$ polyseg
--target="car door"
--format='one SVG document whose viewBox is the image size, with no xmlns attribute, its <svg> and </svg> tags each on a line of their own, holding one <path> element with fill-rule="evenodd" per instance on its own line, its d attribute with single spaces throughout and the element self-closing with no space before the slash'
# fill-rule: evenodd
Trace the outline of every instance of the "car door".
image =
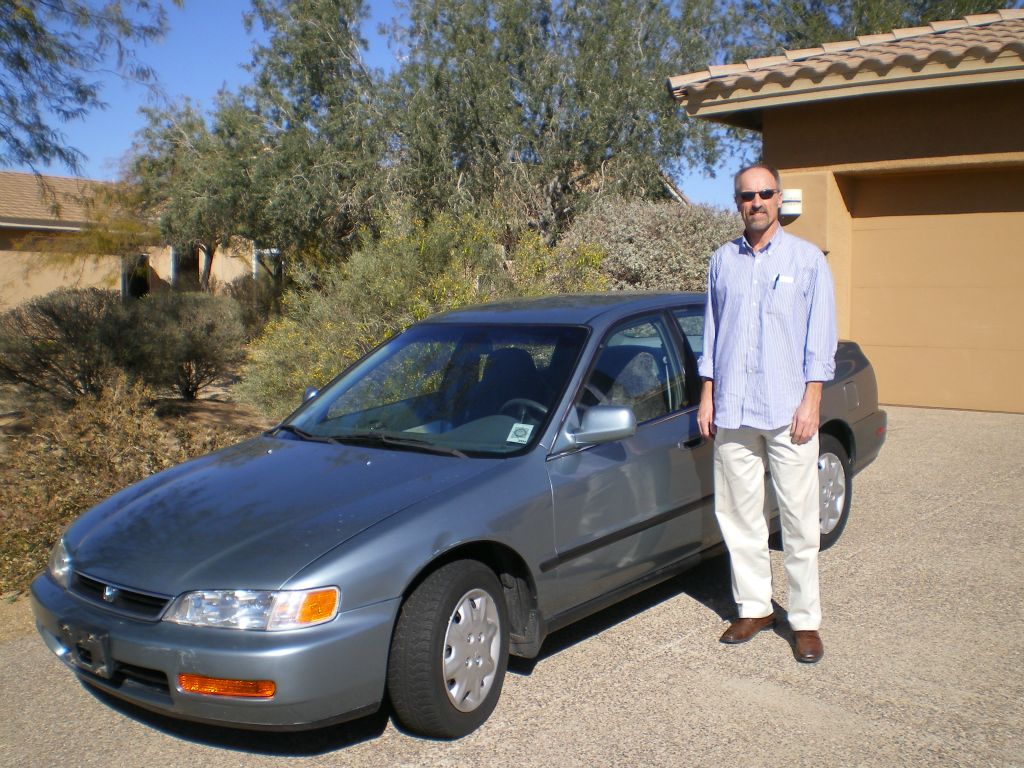
<svg viewBox="0 0 1024 768">
<path fill-rule="evenodd" d="M 630 319 L 609 330 L 575 401 L 572 417 L 578 418 L 585 409 L 595 404 L 628 405 L 634 409 L 638 424 L 635 435 L 621 440 L 580 448 L 549 457 L 546 463 L 552 487 L 556 558 L 545 566 L 557 569 L 559 589 L 557 613 L 643 577 L 698 551 L 702 546 L 704 509 L 710 502 L 711 476 L 702 470 L 709 448 L 699 436 L 692 386 L 687 386 L 679 335 L 671 326 L 673 321 L 661 312 Z"/>
<path fill-rule="evenodd" d="M 703 302 L 697 304 L 690 304 L 672 310 L 672 316 L 680 333 L 687 371 L 694 372 L 687 380 L 688 387 L 694 406 L 691 415 L 694 427 L 699 435 L 699 430 L 696 426 L 696 407 L 699 403 L 701 385 L 700 378 L 697 374 L 697 358 L 702 354 L 705 313 L 705 306 Z M 692 452 L 692 469 L 699 483 L 708 489 L 708 494 L 713 494 L 713 443 L 706 441 Z M 709 496 L 702 508 L 702 547 L 707 548 L 720 543 L 722 539 L 721 532 L 714 514 L 713 498 Z"/>
</svg>

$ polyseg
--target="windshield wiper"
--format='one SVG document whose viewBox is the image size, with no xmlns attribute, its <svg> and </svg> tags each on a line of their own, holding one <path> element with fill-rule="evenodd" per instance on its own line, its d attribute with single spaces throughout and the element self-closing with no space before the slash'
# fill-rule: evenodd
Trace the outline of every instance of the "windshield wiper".
<svg viewBox="0 0 1024 768">
<path fill-rule="evenodd" d="M 315 435 L 291 424 L 284 424 L 276 427 L 270 432 L 275 435 L 287 431 L 306 441 L 329 443 L 336 442 L 335 438 Z"/>
<path fill-rule="evenodd" d="M 435 444 L 423 439 L 411 437 L 401 437 L 375 432 L 362 432 L 335 436 L 330 439 L 335 442 L 377 445 L 420 451 L 429 453 L 467 458 L 465 453 L 455 448 Z"/>
</svg>

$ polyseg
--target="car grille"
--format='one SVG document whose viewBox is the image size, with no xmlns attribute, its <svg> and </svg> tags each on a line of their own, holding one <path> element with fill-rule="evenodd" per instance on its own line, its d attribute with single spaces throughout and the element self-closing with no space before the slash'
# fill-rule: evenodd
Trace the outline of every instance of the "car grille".
<svg viewBox="0 0 1024 768">
<path fill-rule="evenodd" d="M 154 620 L 159 619 L 171 598 L 167 596 L 133 590 L 90 577 L 80 572 L 74 572 L 71 584 L 71 591 L 77 595 L 105 608 L 136 618 Z"/>
</svg>

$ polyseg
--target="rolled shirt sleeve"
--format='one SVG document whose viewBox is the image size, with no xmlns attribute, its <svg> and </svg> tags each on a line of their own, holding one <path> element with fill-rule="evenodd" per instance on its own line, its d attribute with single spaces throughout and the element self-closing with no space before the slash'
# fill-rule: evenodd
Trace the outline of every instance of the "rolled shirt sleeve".
<svg viewBox="0 0 1024 768">
<path fill-rule="evenodd" d="M 718 250 L 712 257 L 709 263 L 707 282 L 707 297 L 705 307 L 705 316 L 703 330 L 702 353 L 698 360 L 698 375 L 705 379 L 714 379 L 714 352 L 716 337 L 717 322 L 715 315 L 715 307 L 713 299 L 716 268 L 720 252 Z"/>
<path fill-rule="evenodd" d="M 822 254 L 814 262 L 813 278 L 809 293 L 809 304 L 807 334 L 804 361 L 804 374 L 805 382 L 830 382 L 835 376 L 835 357 L 838 341 L 833 280 L 830 267 Z"/>
</svg>

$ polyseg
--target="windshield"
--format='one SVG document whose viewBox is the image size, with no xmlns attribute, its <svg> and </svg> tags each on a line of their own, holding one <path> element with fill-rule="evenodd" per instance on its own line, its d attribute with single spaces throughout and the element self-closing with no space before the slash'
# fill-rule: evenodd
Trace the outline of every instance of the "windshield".
<svg viewBox="0 0 1024 768">
<path fill-rule="evenodd" d="M 536 442 L 567 385 L 587 335 L 587 329 L 574 326 L 471 325 L 425 324 L 410 328 L 375 351 L 298 412 L 286 425 L 290 437 L 370 444 L 391 449 L 425 450 L 456 455 L 504 455 L 522 451 Z"/>
</svg>

